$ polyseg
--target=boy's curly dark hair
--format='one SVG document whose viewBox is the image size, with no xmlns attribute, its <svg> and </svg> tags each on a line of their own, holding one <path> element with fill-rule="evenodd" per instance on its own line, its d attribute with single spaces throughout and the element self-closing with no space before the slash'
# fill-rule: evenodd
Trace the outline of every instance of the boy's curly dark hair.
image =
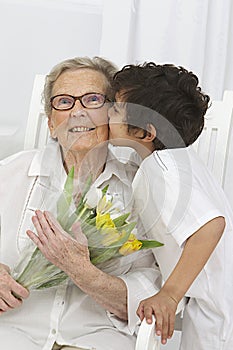
<svg viewBox="0 0 233 350">
<path fill-rule="evenodd" d="M 204 126 L 204 116 L 207 110 L 210 98 L 209 96 L 203 93 L 198 85 L 198 79 L 196 75 L 182 67 L 177 67 L 171 64 L 157 65 L 152 62 L 146 62 L 140 65 L 126 65 L 120 71 L 115 74 L 114 79 L 113 86 L 115 93 L 119 93 L 122 98 L 123 102 L 126 102 L 128 130 L 142 128 L 146 137 L 148 124 L 153 124 L 156 130 L 156 137 L 154 141 L 155 149 L 159 150 L 167 148 L 176 148 L 188 146 L 193 143 L 199 136 Z"/>
</svg>

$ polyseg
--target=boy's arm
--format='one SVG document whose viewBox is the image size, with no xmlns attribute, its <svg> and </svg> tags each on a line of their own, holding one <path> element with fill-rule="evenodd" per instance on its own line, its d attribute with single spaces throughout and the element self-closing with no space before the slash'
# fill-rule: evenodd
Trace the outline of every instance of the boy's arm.
<svg viewBox="0 0 233 350">
<path fill-rule="evenodd" d="M 178 303 L 183 297 L 208 260 L 211 254 L 215 248 L 223 233 L 225 226 L 225 219 L 222 217 L 217 217 L 207 223 L 197 231 L 187 240 L 181 256 L 177 264 L 169 277 L 159 292 L 154 296 L 144 300 L 140 303 L 137 312 L 138 316 L 142 319 L 145 317 L 148 323 L 152 323 L 152 314 L 155 314 L 156 320 L 156 331 L 157 335 L 161 335 L 161 340 L 163 344 L 172 336 L 174 329 L 175 313 Z"/>
</svg>

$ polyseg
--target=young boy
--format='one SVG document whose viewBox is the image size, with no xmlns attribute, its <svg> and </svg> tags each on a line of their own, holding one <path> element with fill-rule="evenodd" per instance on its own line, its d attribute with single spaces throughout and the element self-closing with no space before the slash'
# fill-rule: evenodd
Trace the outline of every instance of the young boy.
<svg viewBox="0 0 233 350">
<path fill-rule="evenodd" d="M 175 312 L 179 301 L 185 296 L 190 298 L 184 312 L 182 336 L 180 350 L 233 350 L 233 325 L 231 320 L 233 313 L 233 241 L 232 214 L 222 189 L 198 157 L 191 145 L 201 133 L 204 123 L 204 116 L 208 107 L 209 97 L 203 93 L 198 85 L 198 77 L 183 68 L 170 65 L 157 65 L 153 63 L 146 63 L 142 65 L 127 65 L 115 75 L 116 102 L 109 111 L 110 140 L 112 144 L 133 147 L 143 160 L 133 182 L 135 210 L 148 238 L 163 242 L 164 246 L 153 250 L 163 276 L 164 284 L 159 293 L 140 302 L 137 313 L 141 320 L 145 317 L 148 323 L 152 323 L 152 313 L 156 318 L 156 333 L 160 335 L 163 345 L 171 337 L 174 329 Z"/>
</svg>

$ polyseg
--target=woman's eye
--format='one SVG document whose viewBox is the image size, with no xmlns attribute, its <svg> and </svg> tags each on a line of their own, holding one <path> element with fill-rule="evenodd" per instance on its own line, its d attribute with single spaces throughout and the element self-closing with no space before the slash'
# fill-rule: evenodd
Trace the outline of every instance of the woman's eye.
<svg viewBox="0 0 233 350">
<path fill-rule="evenodd" d="M 90 97 L 89 96 L 89 101 L 90 101 L 94 102 L 99 100 L 99 97 L 95 95 L 94 95 Z"/>
<path fill-rule="evenodd" d="M 68 105 L 72 103 L 72 101 L 70 99 L 66 98 L 61 98 L 59 101 L 59 105 L 67 105 L 68 103 Z"/>
<path fill-rule="evenodd" d="M 103 103 L 104 101 L 104 97 L 102 95 L 94 94 L 90 94 L 92 95 L 87 95 L 83 98 L 85 98 L 85 103 L 88 105 L 98 105 Z"/>
</svg>

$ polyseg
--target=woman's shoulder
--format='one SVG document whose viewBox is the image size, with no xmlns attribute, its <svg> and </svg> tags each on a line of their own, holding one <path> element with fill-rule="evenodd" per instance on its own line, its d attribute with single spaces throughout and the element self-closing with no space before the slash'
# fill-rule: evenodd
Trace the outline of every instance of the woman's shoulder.
<svg viewBox="0 0 233 350">
<path fill-rule="evenodd" d="M 20 166 L 24 166 L 31 163 L 32 160 L 35 155 L 35 154 L 39 151 L 35 149 L 33 150 L 21 151 L 12 155 L 9 156 L 1 160 L 0 161 L 0 170 L 2 171 L 5 169 L 12 169 L 14 168 L 19 169 Z"/>
<path fill-rule="evenodd" d="M 0 194 L 1 198 L 5 198 L 6 195 L 9 198 L 16 195 L 20 186 L 25 186 L 25 180 L 33 158 L 37 151 L 33 150 L 34 151 L 25 151 L 19 152 L 4 159 L 0 161 Z"/>
</svg>

